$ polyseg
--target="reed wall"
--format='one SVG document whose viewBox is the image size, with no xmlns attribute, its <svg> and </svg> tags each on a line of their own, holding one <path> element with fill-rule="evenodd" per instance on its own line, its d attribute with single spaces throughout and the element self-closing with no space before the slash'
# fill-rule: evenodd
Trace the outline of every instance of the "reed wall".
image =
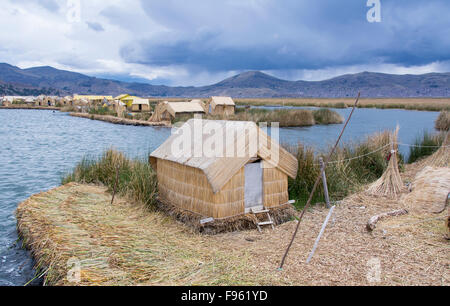
<svg viewBox="0 0 450 306">
<path fill-rule="evenodd" d="M 200 169 L 194 168 L 166 160 L 157 159 L 157 170 L 159 195 L 163 200 L 171 203 L 182 209 L 217 219 L 221 219 L 239 215 L 245 213 L 244 193 L 245 189 L 244 186 L 245 182 L 244 167 L 233 176 L 220 191 L 214 194 L 212 188 L 205 175 Z M 288 190 L 288 180 L 287 175 L 275 168 L 265 168 L 263 171 L 263 199 L 265 208 L 274 208 L 287 203 L 289 199 Z"/>
<path fill-rule="evenodd" d="M 237 215 L 244 213 L 244 170 L 242 169 L 230 179 L 230 181 L 218 192 L 214 194 L 210 185 L 205 175 L 201 170 L 165 160 L 157 159 L 157 171 L 159 191 L 160 197 L 183 209 L 206 216 L 218 219 Z"/>
<path fill-rule="evenodd" d="M 268 168 L 269 165 L 265 162 L 266 167 L 263 171 L 263 183 L 264 181 L 263 189 L 264 197 L 263 199 L 265 208 L 274 208 L 284 204 L 288 203 L 289 199 L 288 188 L 288 178 L 286 174 L 276 168 Z"/>
</svg>

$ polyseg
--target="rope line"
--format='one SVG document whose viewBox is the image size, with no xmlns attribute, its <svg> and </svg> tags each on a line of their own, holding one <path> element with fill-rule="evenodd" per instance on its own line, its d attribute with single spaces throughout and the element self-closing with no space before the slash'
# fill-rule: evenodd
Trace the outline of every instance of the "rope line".
<svg viewBox="0 0 450 306">
<path fill-rule="evenodd" d="M 386 144 L 386 145 L 379 148 L 369 153 L 354 157 L 346 159 L 334 161 L 330 161 L 329 164 L 335 164 L 337 163 L 350 161 L 362 158 L 378 152 L 384 149 L 389 146 L 390 146 L 390 144 Z M 450 145 L 446 146 L 425 146 L 415 145 L 400 143 L 395 143 L 399 146 L 419 147 L 430 148 L 442 148 L 440 147 L 446 148 L 450 148 Z M 314 166 L 319 166 L 322 164 L 315 163 Z"/>
<path fill-rule="evenodd" d="M 425 146 L 417 145 L 407 144 L 401 143 L 397 143 L 397 145 L 412 147 L 416 147 L 431 148 L 439 148 L 443 147 L 447 148 L 450 147 L 450 145 L 444 146 L 445 145 L 439 146 Z"/>
<path fill-rule="evenodd" d="M 365 157 L 378 152 L 384 149 L 389 146 L 390 146 L 390 144 L 386 144 L 386 145 L 381 147 L 376 150 L 366 154 L 358 156 L 351 158 L 340 160 L 334 161 L 330 161 L 329 164 L 339 163 L 342 162 L 354 160 L 364 157 Z M 316 166 L 320 166 L 320 164 L 313 164 Z"/>
</svg>

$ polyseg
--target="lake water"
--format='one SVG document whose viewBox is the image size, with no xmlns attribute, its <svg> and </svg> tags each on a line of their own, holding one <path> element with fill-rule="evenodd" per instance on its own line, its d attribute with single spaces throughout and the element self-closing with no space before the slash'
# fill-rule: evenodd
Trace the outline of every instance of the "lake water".
<svg viewBox="0 0 450 306">
<path fill-rule="evenodd" d="M 23 285 L 34 277 L 33 263 L 28 252 L 20 248 L 20 241 L 17 243 L 16 223 L 14 212 L 19 203 L 34 194 L 58 186 L 63 175 L 71 170 L 84 155 L 98 156 L 106 149 L 113 147 L 124 152 L 133 157 L 146 158 L 148 153 L 160 145 L 170 134 L 170 129 L 164 128 L 125 126 L 72 117 L 64 113 L 38 110 L 0 110 L 0 285 Z M 413 143 L 416 136 L 426 129 L 432 131 L 438 113 L 400 110 L 357 109 L 343 137 L 343 141 L 356 141 L 371 133 L 400 125 L 400 141 L 404 143 Z M 294 144 L 300 142 L 321 149 L 334 142 L 343 125 L 335 125 L 280 129 L 280 142 Z M 351 109 L 336 109 L 346 119 Z M 400 147 L 403 154 L 408 152 L 408 147 Z"/>
</svg>

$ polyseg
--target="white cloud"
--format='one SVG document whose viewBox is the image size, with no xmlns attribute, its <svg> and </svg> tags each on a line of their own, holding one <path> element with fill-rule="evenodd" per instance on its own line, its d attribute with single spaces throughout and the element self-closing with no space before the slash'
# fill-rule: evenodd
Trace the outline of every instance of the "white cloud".
<svg viewBox="0 0 450 306">
<path fill-rule="evenodd" d="M 365 71 L 400 75 L 405 74 L 423 74 L 435 72 L 450 72 L 450 61 L 445 61 L 443 62 L 435 62 L 425 65 L 407 67 L 393 64 L 373 64 L 336 67 L 329 67 L 321 69 L 309 70 L 306 69 L 302 70 L 269 70 L 264 72 L 283 79 L 290 80 L 320 81 L 347 74 L 359 73 Z"/>
<path fill-rule="evenodd" d="M 92 75 L 128 76 L 171 85 L 209 85 L 246 69 L 260 69 L 279 77 L 292 80 L 321 80 L 347 73 L 370 71 L 401 74 L 410 73 L 444 72 L 450 70 L 450 65 L 445 52 L 449 35 L 445 10 L 449 6 L 436 0 L 430 1 L 424 8 L 414 1 L 402 11 L 396 3 L 387 3 L 384 7 L 382 24 L 357 23 L 364 19 L 366 7 L 353 2 L 346 7 L 334 1 L 319 3 L 299 0 L 278 2 L 273 0 L 224 0 L 220 2 L 196 0 L 182 3 L 174 0 L 127 0 L 80 0 L 80 20 L 73 23 L 68 16 L 69 5 L 77 0 L 3 0 L 0 12 L 0 60 L 23 68 L 46 65 Z"/>
</svg>

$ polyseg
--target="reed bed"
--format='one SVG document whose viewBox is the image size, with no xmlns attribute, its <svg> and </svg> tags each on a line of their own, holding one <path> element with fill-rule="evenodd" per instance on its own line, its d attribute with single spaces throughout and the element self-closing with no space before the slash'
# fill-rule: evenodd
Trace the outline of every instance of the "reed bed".
<svg viewBox="0 0 450 306">
<path fill-rule="evenodd" d="M 292 247 L 292 251 L 282 272 L 276 270 L 283 252 L 296 225 L 295 221 L 283 224 L 260 234 L 256 230 L 222 234 L 215 236 L 200 235 L 161 213 L 148 210 L 144 204 L 132 203 L 120 197 L 111 205 L 111 196 L 104 187 L 72 183 L 53 190 L 36 195 L 20 204 L 17 212 L 18 228 L 24 243 L 32 252 L 46 285 L 186 285 L 379 285 L 450 285 L 450 279 L 443 273 L 448 267 L 448 242 L 443 239 L 443 234 L 447 231 L 443 222 L 446 212 L 432 217 L 414 213 L 381 221 L 373 233 L 366 233 L 365 226 L 371 216 L 398 208 L 399 201 L 368 196 L 364 193 L 355 194 L 343 200 L 338 206 L 313 258 L 308 265 L 305 261 L 313 245 L 328 210 L 322 207 L 315 207 L 308 211 Z M 370 280 L 367 276 L 368 266 L 374 258 L 380 261 L 382 272 L 379 279 Z M 74 266 L 68 262 L 80 262 L 80 282 L 71 282 L 66 276 Z"/>
<path fill-rule="evenodd" d="M 361 98 L 358 107 L 363 108 L 398 109 L 429 111 L 441 111 L 445 110 L 450 111 L 450 98 L 379 98 Z M 335 98 L 337 99 L 327 98 L 249 98 L 247 99 L 235 99 L 235 102 L 239 105 L 260 105 L 258 106 L 269 105 L 296 106 L 310 106 L 317 107 L 340 108 L 351 107 L 354 103 L 354 98 Z"/>
<path fill-rule="evenodd" d="M 448 132 L 440 135 L 443 137 L 441 138 L 445 139 L 442 143 L 441 147 L 432 155 L 426 159 L 424 160 L 424 164 L 429 166 L 436 167 L 449 167 L 450 165 L 450 133 Z"/>
<path fill-rule="evenodd" d="M 279 110 L 257 109 L 239 109 L 239 107 L 234 115 L 204 115 L 204 118 L 210 120 L 220 120 L 243 121 L 252 121 L 258 124 L 261 123 L 267 123 L 269 124 L 277 122 L 280 127 L 291 127 L 312 126 L 318 124 L 338 124 L 343 122 L 342 116 L 333 110 L 323 109 L 317 110 L 285 109 Z M 192 119 L 193 115 L 181 115 L 176 118 L 174 122 L 185 121 Z"/>
<path fill-rule="evenodd" d="M 433 134 L 427 131 L 423 131 L 423 133 L 416 137 L 416 140 L 410 148 L 408 163 L 413 163 L 419 160 L 429 156 L 436 152 L 443 143 L 446 137 L 445 133 Z"/>
<path fill-rule="evenodd" d="M 117 116 L 117 114 L 116 112 L 112 110 L 107 107 L 93 107 L 89 109 L 88 113 L 92 115 L 101 115 L 106 116 L 104 115 L 113 116 Z"/>
<path fill-rule="evenodd" d="M 121 153 L 111 149 L 103 153 L 101 157 L 97 158 L 93 157 L 84 157 L 76 167 L 72 173 L 66 175 L 62 180 L 62 184 L 66 184 L 72 182 L 76 182 L 88 184 L 98 184 L 106 186 L 109 192 L 116 190 L 118 194 L 125 196 L 136 202 L 142 203 L 150 207 L 156 206 L 157 182 L 156 174 L 147 161 L 137 159 L 131 160 Z"/>
<path fill-rule="evenodd" d="M 338 113 L 332 110 L 326 108 L 322 108 L 322 109 L 312 111 L 313 113 L 314 119 L 316 124 L 324 125 L 333 124 L 343 123 L 344 120 L 342 116 Z"/>
<path fill-rule="evenodd" d="M 61 112 L 65 112 L 69 113 L 74 112 L 79 112 L 79 109 L 75 106 L 67 105 L 69 106 L 65 106 L 60 109 Z"/>
<path fill-rule="evenodd" d="M 435 123 L 435 128 L 440 131 L 449 131 L 450 127 L 450 112 L 448 111 L 442 111 L 437 119 Z"/>
<path fill-rule="evenodd" d="M 243 284 L 250 285 L 258 283 L 263 275 L 253 269 L 247 254 L 228 249 L 223 246 L 211 242 L 209 237 L 196 234 L 161 213 L 149 211 L 145 205 L 137 203 L 130 203 L 125 199 L 118 197 L 114 204 L 110 204 L 111 196 L 105 188 L 71 183 L 54 190 L 36 195 L 20 205 L 17 211 L 18 229 L 24 240 L 24 244 L 29 247 L 35 259 L 39 273 L 43 272 L 46 285 L 204 285 L 232 285 Z M 69 270 L 73 268 L 69 262 L 78 262 L 80 269 L 79 280 L 67 277 Z"/>
</svg>

